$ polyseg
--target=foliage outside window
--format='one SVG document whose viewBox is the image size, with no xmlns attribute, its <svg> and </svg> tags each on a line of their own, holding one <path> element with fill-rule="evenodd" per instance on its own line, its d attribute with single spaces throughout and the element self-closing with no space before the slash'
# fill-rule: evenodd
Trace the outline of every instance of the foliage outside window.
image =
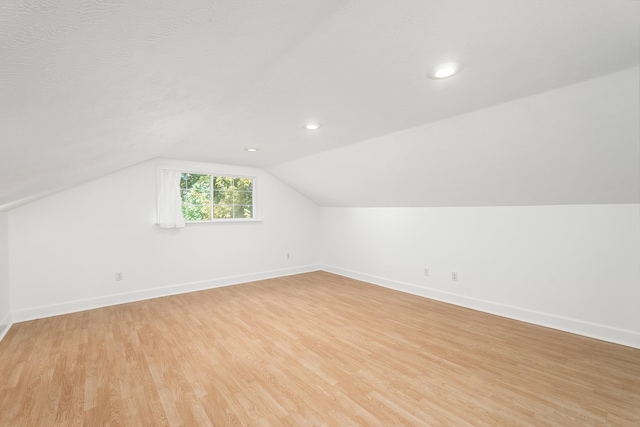
<svg viewBox="0 0 640 427">
<path fill-rule="evenodd" d="M 182 204 L 182 210 L 185 221 L 207 221 L 223 219 L 254 219 L 254 205 L 253 201 L 254 179 L 247 177 L 220 176 L 205 174 L 182 173 L 180 185 Z"/>
</svg>

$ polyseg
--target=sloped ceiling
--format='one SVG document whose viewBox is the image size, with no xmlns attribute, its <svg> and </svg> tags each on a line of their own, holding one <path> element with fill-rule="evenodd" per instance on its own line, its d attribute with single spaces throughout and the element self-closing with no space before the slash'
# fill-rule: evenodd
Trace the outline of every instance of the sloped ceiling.
<svg viewBox="0 0 640 427">
<path fill-rule="evenodd" d="M 379 207 L 510 206 L 640 203 L 640 67 L 633 68 L 528 97 L 327 151 L 270 167 L 270 171 L 322 206 L 335 207 Z"/>
<path fill-rule="evenodd" d="M 239 1 L 231 0 L 3 0 L 0 11 L 0 209 L 7 209 L 151 158 L 161 157 L 272 168 L 324 152 L 634 67 L 638 65 L 640 2 L 632 0 L 449 0 L 334 0 L 312 1 L 286 0 Z M 437 62 L 462 61 L 465 70 L 449 80 L 433 81 L 424 76 Z M 302 129 L 302 123 L 312 120 L 325 124 L 317 133 Z M 258 153 L 246 153 L 245 147 L 260 147 Z"/>
</svg>

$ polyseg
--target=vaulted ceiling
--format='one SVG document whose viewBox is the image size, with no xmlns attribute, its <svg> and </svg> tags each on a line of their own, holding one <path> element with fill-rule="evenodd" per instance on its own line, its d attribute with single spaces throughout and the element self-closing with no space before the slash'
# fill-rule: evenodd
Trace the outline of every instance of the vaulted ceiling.
<svg viewBox="0 0 640 427">
<path fill-rule="evenodd" d="M 152 158 L 158 157 L 262 167 L 277 171 L 280 166 L 314 155 L 631 68 L 638 66 L 640 2 L 633 0 L 395 0 L 273 0 L 251 1 L 221 0 L 3 0 L 0 10 L 0 211 Z M 462 73 L 443 81 L 429 80 L 425 74 L 442 61 L 458 61 L 464 64 Z M 324 123 L 321 129 L 312 133 L 301 126 L 310 120 Z M 258 153 L 245 152 L 246 147 L 260 147 Z"/>
</svg>

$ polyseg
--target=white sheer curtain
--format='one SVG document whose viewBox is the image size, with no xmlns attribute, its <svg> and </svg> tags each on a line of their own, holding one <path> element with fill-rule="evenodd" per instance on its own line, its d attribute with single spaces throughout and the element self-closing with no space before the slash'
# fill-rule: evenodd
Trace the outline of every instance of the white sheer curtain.
<svg viewBox="0 0 640 427">
<path fill-rule="evenodd" d="M 158 196 L 158 223 L 161 228 L 180 228 L 186 226 L 182 212 L 181 205 L 180 186 L 181 172 L 177 171 L 162 170 L 160 185 Z"/>
</svg>

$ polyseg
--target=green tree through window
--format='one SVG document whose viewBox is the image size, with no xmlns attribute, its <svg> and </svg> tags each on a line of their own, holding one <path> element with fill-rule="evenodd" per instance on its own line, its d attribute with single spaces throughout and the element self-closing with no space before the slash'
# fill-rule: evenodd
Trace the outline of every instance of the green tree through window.
<svg viewBox="0 0 640 427">
<path fill-rule="evenodd" d="M 180 184 L 183 214 L 186 221 L 205 221 L 217 219 L 250 219 L 254 217 L 254 207 L 253 198 L 254 182 L 253 178 L 208 175 L 209 174 L 198 174 L 182 173 Z"/>
</svg>

